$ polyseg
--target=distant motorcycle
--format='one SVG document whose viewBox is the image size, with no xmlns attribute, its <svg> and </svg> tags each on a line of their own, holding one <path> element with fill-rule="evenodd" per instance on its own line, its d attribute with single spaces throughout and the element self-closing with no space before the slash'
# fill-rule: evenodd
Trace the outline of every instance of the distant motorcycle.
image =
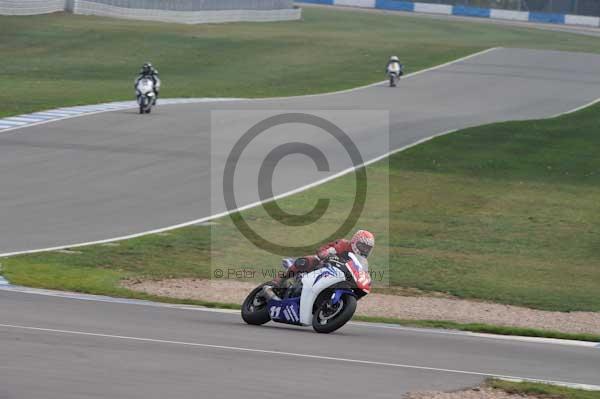
<svg viewBox="0 0 600 399">
<path fill-rule="evenodd" d="M 284 288 L 273 287 L 270 283 L 263 284 L 254 289 L 243 302 L 241 314 L 244 321 L 252 325 L 261 325 L 270 321 L 303 326 L 312 326 L 315 331 L 321 333 L 331 333 L 344 325 L 353 317 L 357 304 L 357 300 L 368 294 L 371 288 L 371 278 L 368 271 L 368 264 L 366 259 L 350 253 L 350 258 L 346 263 L 333 259 L 328 260 L 321 268 L 305 274 L 301 277 L 291 277 Z"/>
<path fill-rule="evenodd" d="M 402 66 L 396 63 L 393 63 L 387 67 L 387 72 L 389 80 L 390 87 L 396 87 L 398 81 L 399 81 L 400 77 L 403 73 L 402 70 Z"/>
<path fill-rule="evenodd" d="M 142 114 L 147 113 L 147 114 L 151 113 L 152 106 L 154 105 L 156 100 L 155 96 L 154 87 L 154 83 L 152 79 L 146 77 L 141 79 L 140 79 L 136 86 L 136 92 L 137 100 L 139 107 L 139 113 Z"/>
</svg>

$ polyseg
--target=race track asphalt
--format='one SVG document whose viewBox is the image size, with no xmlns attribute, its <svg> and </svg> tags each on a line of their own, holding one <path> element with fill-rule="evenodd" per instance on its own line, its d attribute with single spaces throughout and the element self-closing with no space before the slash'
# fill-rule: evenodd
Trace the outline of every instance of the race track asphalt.
<svg viewBox="0 0 600 399">
<path fill-rule="evenodd" d="M 261 117 L 242 111 L 263 110 L 265 116 L 300 109 L 326 117 L 342 127 L 357 145 L 365 161 L 442 132 L 498 121 L 547 117 L 579 107 L 600 97 L 600 55 L 514 49 L 496 50 L 403 80 L 396 90 L 379 85 L 343 93 L 285 99 L 160 106 L 151 115 L 141 116 L 131 110 L 103 113 L 0 133 L 0 254 L 111 238 L 177 224 L 224 211 L 222 179 L 226 156 L 241 134 Z M 600 385 L 600 348 L 494 339 L 442 332 L 352 324 L 331 335 L 317 335 L 311 329 L 269 325 L 257 328 L 245 325 L 237 314 L 134 304 L 76 300 L 0 289 L 0 399 L 174 398 L 307 398 L 348 397 L 398 398 L 408 391 L 453 390 L 478 384 L 489 374 L 584 384 Z M 299 156 L 278 165 L 274 193 L 286 192 L 349 167 L 349 159 L 337 143 L 319 130 L 289 124 L 248 149 L 241 161 L 235 187 L 239 206 L 257 201 L 256 173 L 265 156 L 265 146 L 295 141 L 311 143 L 324 151 L 332 167 L 329 173 L 318 173 L 311 161 Z"/>
<path fill-rule="evenodd" d="M 495 49 L 474 57 L 404 79 L 398 88 L 392 89 L 383 84 L 336 94 L 265 100 L 252 100 L 157 107 L 151 115 L 138 115 L 134 109 L 91 115 L 0 133 L 0 254 L 108 239 L 165 227 L 216 214 L 225 210 L 222 187 L 223 168 L 231 146 L 258 118 L 244 111 L 264 111 L 265 116 L 288 111 L 309 110 L 331 120 L 345 130 L 359 149 L 365 161 L 442 132 L 498 121 L 548 117 L 581 106 L 600 97 L 600 55 L 517 49 Z M 270 129 L 269 134 L 249 147 L 238 165 L 235 188 L 238 207 L 257 201 L 257 171 L 265 156 L 265 146 L 293 141 L 310 143 L 323 151 L 330 162 L 330 172 L 319 172 L 306 156 L 293 156 L 278 164 L 274 180 L 275 194 L 286 192 L 349 167 L 350 161 L 344 149 L 332 138 L 318 129 L 295 124 Z M 346 113 L 336 114 L 331 110 L 340 110 Z"/>
<path fill-rule="evenodd" d="M 287 398 L 366 397 L 399 399 L 406 391 L 453 390 L 479 384 L 488 374 L 597 385 L 600 381 L 600 349 L 563 345 L 502 340 L 423 330 L 400 329 L 351 324 L 330 335 L 317 334 L 306 328 L 267 325 L 259 327 L 245 325 L 238 314 L 69 299 L 0 290 L 0 399 L 170 398 Z"/>
</svg>

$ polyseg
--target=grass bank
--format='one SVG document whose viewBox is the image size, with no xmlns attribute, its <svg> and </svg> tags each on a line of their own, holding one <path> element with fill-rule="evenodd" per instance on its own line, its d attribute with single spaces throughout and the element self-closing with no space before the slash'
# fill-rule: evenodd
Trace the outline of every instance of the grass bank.
<svg viewBox="0 0 600 399">
<path fill-rule="evenodd" d="M 0 63 L 0 117 L 63 106 L 132 99 L 132 81 L 141 64 L 149 59 L 157 66 L 163 78 L 162 96 L 167 97 L 260 97 L 293 95 L 329 91 L 353 87 L 383 79 L 382 68 L 391 53 L 400 55 L 410 72 L 446 62 L 491 47 L 497 46 L 539 48 L 576 51 L 600 52 L 600 42 L 594 37 L 530 29 L 393 15 L 382 15 L 342 10 L 306 8 L 303 21 L 294 22 L 184 25 L 58 14 L 26 17 L 0 16 L 0 58 L 9 62 Z"/>
<path fill-rule="evenodd" d="M 359 224 L 378 233 L 378 246 L 371 263 L 388 266 L 390 285 L 549 310 L 577 310 L 600 311 L 600 203 L 600 105 L 579 112 L 551 120 L 503 123 L 469 129 L 423 144 L 367 168 L 369 185 L 375 189 L 368 198 L 370 211 L 362 216 Z M 598 38 L 538 30 L 334 10 L 306 9 L 304 21 L 288 23 L 184 26 L 65 15 L 26 17 L 0 17 L 0 56 L 11 61 L 0 65 L 0 116 L 59 106 L 130 98 L 132 77 L 141 61 L 151 59 L 160 69 L 165 81 L 164 96 L 269 96 L 335 90 L 381 79 L 381 63 L 391 52 L 400 54 L 411 71 L 438 64 L 491 46 L 512 46 L 600 52 Z M 266 255 L 244 240 L 227 217 L 211 225 L 200 225 L 118 243 L 3 259 L 3 274 L 15 284 L 120 296 L 141 297 L 117 286 L 123 278 L 212 277 L 211 272 L 218 265 L 278 265 L 278 257 Z M 348 176 L 279 202 L 282 208 L 299 214 L 312 207 L 316 199 L 325 195 L 346 204 L 353 188 Z M 245 211 L 243 216 L 264 234 L 277 236 L 283 233 L 262 208 Z M 240 61 L 248 73 L 240 76 Z M 338 220 L 340 213 L 326 216 Z"/>
<path fill-rule="evenodd" d="M 513 382 L 495 379 L 491 379 L 486 382 L 486 385 L 492 388 L 500 389 L 512 394 L 535 396 L 539 398 L 554 399 L 600 399 L 600 391 L 589 391 L 551 385 L 547 384 L 527 382 Z"/>
<path fill-rule="evenodd" d="M 389 266 L 389 282 L 394 286 L 444 292 L 458 297 L 479 299 L 548 310 L 571 311 L 600 311 L 599 283 L 600 279 L 600 166 L 600 108 L 599 104 L 576 113 L 549 120 L 501 123 L 464 130 L 415 147 L 367 168 L 369 186 L 375 189 L 368 198 L 368 211 L 362 215 L 359 224 L 378 233 L 378 245 L 371 264 Z M 4 275 L 15 284 L 114 295 L 128 295 L 117 283 L 124 278 L 147 278 L 156 279 L 189 277 L 210 278 L 216 267 L 246 265 L 278 267 L 279 257 L 261 252 L 241 236 L 229 218 L 221 218 L 212 225 L 199 225 L 113 244 L 13 257 L 2 260 Z M 349 175 L 281 201 L 280 206 L 290 212 L 300 213 L 312 208 L 316 198 L 327 197 L 344 205 L 352 198 L 354 177 Z M 255 229 L 268 236 L 284 234 L 281 225 L 273 221 L 263 208 L 255 208 L 242 213 Z M 332 221 L 339 220 L 346 207 L 341 206 L 339 212 L 327 215 Z M 316 232 L 309 227 L 305 239 Z"/>
</svg>

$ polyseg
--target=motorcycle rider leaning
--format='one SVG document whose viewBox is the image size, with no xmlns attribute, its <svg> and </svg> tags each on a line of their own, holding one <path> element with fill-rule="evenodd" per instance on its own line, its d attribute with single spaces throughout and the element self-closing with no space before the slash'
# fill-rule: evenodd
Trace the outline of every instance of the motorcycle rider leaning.
<svg viewBox="0 0 600 399">
<path fill-rule="evenodd" d="M 398 73 L 399 77 L 403 75 L 403 66 L 400 62 L 399 58 L 396 56 L 391 56 L 386 66 L 386 73 L 388 73 L 392 71 Z"/>
<path fill-rule="evenodd" d="M 135 81 L 134 88 L 136 88 L 140 80 L 144 78 L 148 78 L 152 79 L 153 83 L 154 93 L 155 95 L 153 104 L 154 106 L 159 95 L 160 85 L 159 73 L 157 69 L 155 69 L 151 63 L 148 62 L 143 65 L 139 75 Z"/>
<path fill-rule="evenodd" d="M 373 250 L 375 242 L 374 236 L 371 232 L 364 230 L 359 230 L 353 236 L 351 240 L 341 239 L 331 242 L 321 247 L 317 250 L 315 255 L 311 255 L 294 259 L 287 258 L 283 260 L 283 267 L 288 270 L 283 276 L 273 279 L 269 285 L 275 288 L 281 288 L 288 279 L 302 273 L 310 272 L 322 266 L 324 262 L 333 257 L 338 259 L 344 262 L 350 259 L 348 254 L 351 253 L 367 258 Z M 273 292 L 267 285 L 264 291 L 268 298 L 275 297 Z"/>
</svg>

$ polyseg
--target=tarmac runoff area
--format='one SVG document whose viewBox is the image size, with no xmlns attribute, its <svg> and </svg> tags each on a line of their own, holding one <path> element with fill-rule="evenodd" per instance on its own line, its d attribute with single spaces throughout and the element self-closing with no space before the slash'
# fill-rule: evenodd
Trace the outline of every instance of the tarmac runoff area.
<svg viewBox="0 0 600 399">
<path fill-rule="evenodd" d="M 11 398 L 79 399 L 86 398 L 186 398 L 281 397 L 323 398 L 328 396 L 398 398 L 407 392 L 432 391 L 452 391 L 479 384 L 487 377 L 543 380 L 597 390 L 600 349 L 588 346 L 544 341 L 406 328 L 366 323 L 351 323 L 332 335 L 318 335 L 310 329 L 270 324 L 259 327 L 244 325 L 237 311 L 218 311 L 187 306 L 158 304 L 81 295 L 55 294 L 44 290 L 0 289 L 0 357 L 5 360 L 0 367 L 0 398 Z"/>
</svg>

